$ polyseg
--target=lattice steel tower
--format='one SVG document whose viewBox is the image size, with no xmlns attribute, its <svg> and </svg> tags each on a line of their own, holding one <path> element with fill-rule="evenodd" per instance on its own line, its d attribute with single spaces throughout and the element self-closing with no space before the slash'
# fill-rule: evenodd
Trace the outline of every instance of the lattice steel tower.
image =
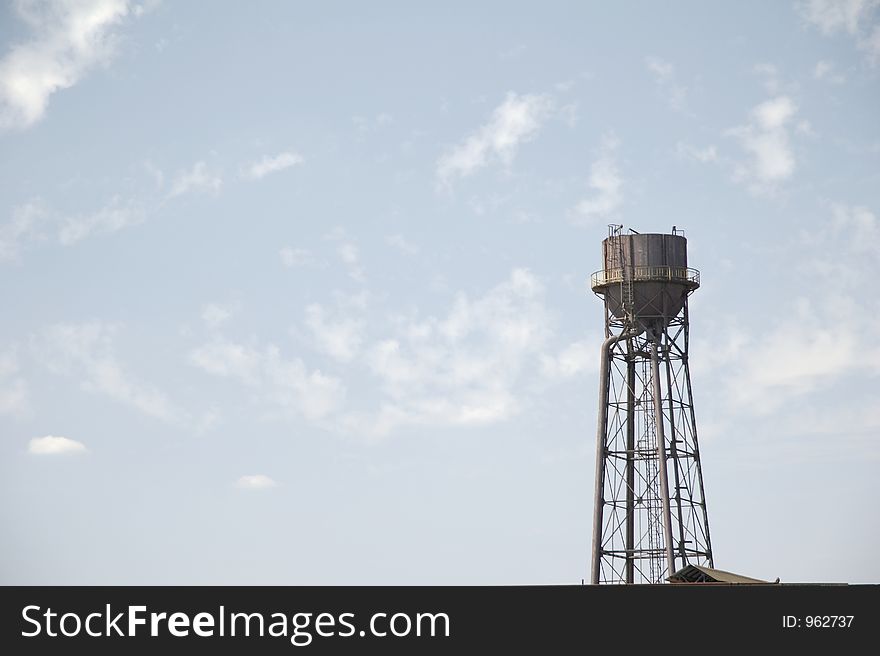
<svg viewBox="0 0 880 656">
<path fill-rule="evenodd" d="M 604 268 L 591 276 L 591 289 L 604 300 L 606 337 L 601 350 L 591 583 L 663 583 L 668 576 L 687 564 L 713 566 L 713 562 L 688 363 L 688 296 L 700 286 L 699 272 L 687 267 L 687 240 L 674 227 L 672 234 L 624 234 L 621 226 L 610 226 L 609 236 L 603 242 Z"/>
</svg>

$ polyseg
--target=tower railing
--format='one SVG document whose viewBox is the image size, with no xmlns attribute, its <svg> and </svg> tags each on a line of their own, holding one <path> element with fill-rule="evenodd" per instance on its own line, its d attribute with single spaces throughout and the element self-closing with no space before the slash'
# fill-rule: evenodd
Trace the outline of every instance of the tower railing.
<svg viewBox="0 0 880 656">
<path fill-rule="evenodd" d="M 698 270 L 691 268 L 667 266 L 629 266 L 602 270 L 592 273 L 590 280 L 592 290 L 614 284 L 619 284 L 625 280 L 624 273 L 628 274 L 626 279 L 636 282 L 653 281 L 682 283 L 695 288 L 700 287 L 700 274 Z"/>
</svg>

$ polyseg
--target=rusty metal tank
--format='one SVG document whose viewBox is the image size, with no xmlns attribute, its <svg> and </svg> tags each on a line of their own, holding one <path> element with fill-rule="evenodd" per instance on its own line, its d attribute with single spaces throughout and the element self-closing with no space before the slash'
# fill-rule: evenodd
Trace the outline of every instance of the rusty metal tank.
<svg viewBox="0 0 880 656">
<path fill-rule="evenodd" d="M 661 330 L 681 311 L 687 296 L 700 286 L 699 272 L 687 266 L 687 239 L 681 234 L 641 234 L 637 233 L 623 234 L 619 231 L 602 241 L 604 268 L 591 276 L 591 287 L 594 292 L 604 297 L 608 310 L 615 318 L 630 323 L 633 329 L 640 331 L 650 328 Z"/>
</svg>

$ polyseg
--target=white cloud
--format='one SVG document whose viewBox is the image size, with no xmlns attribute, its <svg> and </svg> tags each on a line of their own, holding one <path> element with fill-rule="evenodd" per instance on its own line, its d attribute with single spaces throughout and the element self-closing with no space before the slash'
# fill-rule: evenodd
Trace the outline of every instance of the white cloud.
<svg viewBox="0 0 880 656">
<path fill-rule="evenodd" d="M 143 163 L 143 167 L 145 171 L 153 180 L 156 190 L 161 189 L 164 184 L 165 176 L 163 171 L 149 160 L 145 160 Z"/>
<path fill-rule="evenodd" d="M 415 244 L 407 240 L 406 238 L 399 234 L 386 236 L 386 243 L 396 248 L 407 255 L 417 255 L 419 252 L 419 247 Z"/>
<path fill-rule="evenodd" d="M 811 285 L 801 287 L 804 295 L 781 306 L 778 313 L 758 331 L 748 331 L 739 326 L 730 335 L 714 339 L 705 359 L 695 359 L 708 368 L 713 376 L 722 371 L 729 415 L 738 418 L 744 415 L 796 415 L 822 393 L 822 400 L 834 398 L 833 391 L 841 382 L 862 374 L 872 377 L 880 375 L 880 348 L 873 337 L 880 332 L 880 303 L 873 292 L 876 264 L 880 255 L 880 222 L 875 213 L 866 207 L 832 204 L 829 208 L 829 219 L 816 229 L 802 232 L 800 241 L 792 245 L 793 274 L 800 280 L 811 280 Z M 859 321 L 847 320 L 858 315 Z"/>
<path fill-rule="evenodd" d="M 648 56 L 645 61 L 646 65 L 659 81 L 667 81 L 674 77 L 674 68 L 672 64 L 653 56 Z"/>
<path fill-rule="evenodd" d="M 254 475 L 245 475 L 240 477 L 236 482 L 236 487 L 243 489 L 264 489 L 276 487 L 278 485 L 274 480 L 267 476 L 262 474 L 258 474 Z"/>
<path fill-rule="evenodd" d="M 190 353 L 190 362 L 210 374 L 237 380 L 252 391 L 254 399 L 262 405 L 288 410 L 324 428 L 377 438 L 404 427 L 427 426 L 479 426 L 506 420 L 519 412 L 523 403 L 517 388 L 540 377 L 544 345 L 552 333 L 550 316 L 543 303 L 543 285 L 527 269 L 514 269 L 506 280 L 476 298 L 460 292 L 446 314 L 421 318 L 417 311 L 407 316 L 391 315 L 391 333 L 366 345 L 361 334 L 365 306 L 360 296 L 341 298 L 333 314 L 315 303 L 306 309 L 306 320 L 318 349 L 352 370 L 355 365 L 366 369 L 375 398 L 366 393 L 355 401 L 368 405 L 353 408 L 345 405 L 345 388 L 340 380 L 317 370 L 309 371 L 299 358 L 284 359 L 276 346 L 240 343 L 217 336 Z M 558 356 L 559 368 L 544 379 L 569 377 L 581 370 L 579 348 L 573 345 Z"/>
<path fill-rule="evenodd" d="M 800 13 L 805 19 L 816 26 L 825 34 L 832 34 L 842 30 L 853 35 L 858 33 L 864 22 L 879 3 L 875 0 L 808 0 L 799 4 Z"/>
<path fill-rule="evenodd" d="M 345 388 L 339 380 L 318 370 L 309 371 L 300 358 L 284 359 L 276 346 L 270 345 L 260 348 L 216 337 L 209 342 L 193 350 L 190 354 L 190 362 L 209 374 L 236 379 L 255 390 L 260 400 L 270 405 L 291 411 L 313 421 L 321 420 L 339 407 L 345 397 Z"/>
<path fill-rule="evenodd" d="M 373 343 L 365 352 L 365 361 L 379 383 L 383 398 L 379 409 L 370 415 L 347 415 L 348 429 L 381 436 L 401 426 L 438 425 L 457 426 L 480 425 L 506 420 L 520 411 L 521 405 L 514 390 L 529 362 L 536 360 L 551 332 L 550 317 L 543 304 L 543 287 L 536 277 L 526 269 L 515 269 L 506 280 L 475 300 L 459 293 L 448 313 L 441 317 L 399 317 L 395 334 Z"/>
<path fill-rule="evenodd" d="M 192 351 L 189 356 L 190 362 L 208 373 L 216 376 L 237 378 L 249 385 L 257 385 L 262 374 L 263 358 L 261 353 L 249 346 L 228 341 L 224 339 L 217 338 Z"/>
<path fill-rule="evenodd" d="M 315 262 L 314 258 L 309 250 L 301 248 L 296 248 L 285 246 L 279 252 L 282 263 L 285 267 L 290 268 L 309 265 Z"/>
<path fill-rule="evenodd" d="M 764 87 L 768 94 L 775 95 L 779 93 L 780 86 L 779 73 L 777 66 L 766 62 L 757 64 L 753 68 L 754 72 L 763 77 L 764 81 Z"/>
<path fill-rule="evenodd" d="M 3 381 L 0 384 L 0 414 L 22 414 L 28 409 L 28 387 L 25 381 L 21 378 L 16 378 L 9 381 Z"/>
<path fill-rule="evenodd" d="M 359 283 L 363 284 L 366 279 L 364 270 L 360 262 L 360 254 L 359 249 L 353 238 L 345 229 L 340 226 L 336 226 L 328 233 L 324 235 L 324 239 L 337 243 L 336 253 L 347 269 L 349 277 Z"/>
<path fill-rule="evenodd" d="M 677 83 L 674 65 L 655 56 L 650 56 L 645 58 L 645 63 L 648 69 L 653 75 L 656 83 L 669 107 L 675 111 L 687 113 L 687 88 Z"/>
<path fill-rule="evenodd" d="M 816 134 L 812 127 L 812 125 L 809 120 L 805 119 L 801 119 L 797 124 L 794 131 L 798 134 L 808 136 L 816 136 Z"/>
<path fill-rule="evenodd" d="M 193 428 L 196 435 L 200 436 L 210 432 L 219 424 L 221 423 L 222 418 L 222 414 L 217 408 L 213 407 L 205 411 L 198 417 L 194 423 Z"/>
<path fill-rule="evenodd" d="M 18 375 L 20 369 L 16 350 L 11 349 L 0 353 L 0 415 L 9 414 L 22 414 L 28 409 L 28 388 L 25 380 Z"/>
<path fill-rule="evenodd" d="M 14 4 L 16 13 L 32 30 L 32 38 L 13 46 L 0 61 L 0 129 L 31 127 L 43 117 L 52 94 L 59 90 L 72 87 L 92 68 L 109 63 L 114 53 L 115 30 L 131 12 L 127 0 L 66 0 L 58 2 L 40 2 L 32 0 L 20 0 Z"/>
<path fill-rule="evenodd" d="M 86 451 L 86 447 L 80 442 L 65 437 L 48 435 L 40 438 L 34 438 L 29 441 L 28 452 L 35 455 L 58 455 L 82 453 Z"/>
<path fill-rule="evenodd" d="M 222 180 L 219 175 L 208 171 L 205 161 L 198 161 L 191 169 L 179 171 L 173 182 L 168 197 L 172 198 L 189 192 L 218 191 L 222 184 Z"/>
<path fill-rule="evenodd" d="M 592 196 L 579 202 L 575 208 L 575 223 L 586 223 L 596 219 L 604 219 L 613 215 L 623 202 L 623 180 L 619 172 L 616 157 L 616 152 L 619 142 L 613 137 L 607 135 L 603 139 L 597 159 L 592 163 L 588 185 L 594 192 Z"/>
<path fill-rule="evenodd" d="M 877 20 L 877 9 L 880 5 L 880 0 L 809 0 L 799 3 L 798 8 L 801 15 L 807 22 L 815 26 L 825 35 L 844 33 L 853 38 L 858 49 L 864 51 L 870 64 L 875 65 L 880 61 L 880 24 Z"/>
<path fill-rule="evenodd" d="M 575 128 L 580 119 L 579 106 L 575 101 L 571 103 L 568 103 L 559 108 L 558 114 L 562 121 L 570 128 Z"/>
<path fill-rule="evenodd" d="M 845 77 L 837 72 L 833 63 L 825 60 L 819 60 L 814 67 L 814 78 L 818 80 L 823 80 L 835 84 L 841 84 L 845 82 Z"/>
<path fill-rule="evenodd" d="M 844 236 L 848 237 L 846 246 L 849 252 L 856 255 L 868 255 L 880 258 L 880 221 L 877 217 L 869 208 L 862 206 L 849 206 L 841 204 L 833 204 L 831 228 L 836 237 Z"/>
<path fill-rule="evenodd" d="M 583 340 L 571 343 L 554 356 L 544 355 L 541 359 L 541 371 L 544 376 L 551 379 L 569 378 L 598 368 L 599 347 L 596 343 Z"/>
<path fill-rule="evenodd" d="M 459 144 L 447 150 L 438 160 L 436 170 L 437 183 L 440 188 L 449 188 L 454 178 L 467 176 L 497 160 L 505 166 L 510 166 L 520 145 L 534 138 L 553 107 L 553 100 L 548 95 L 520 95 L 510 92 L 502 104 L 495 109 L 490 120 Z"/>
<path fill-rule="evenodd" d="M 71 245 L 95 233 L 111 233 L 144 222 L 145 214 L 142 209 L 131 204 L 126 204 L 117 196 L 111 200 L 109 204 L 92 214 L 62 218 L 58 234 L 59 241 L 64 245 Z"/>
<path fill-rule="evenodd" d="M 701 148 L 679 141 L 676 145 L 675 154 L 682 158 L 697 161 L 703 163 L 713 163 L 718 161 L 718 154 L 715 146 L 711 145 Z"/>
<path fill-rule="evenodd" d="M 0 262 L 13 262 L 19 260 L 23 246 L 27 243 L 41 237 L 43 232 L 41 226 L 46 223 L 49 213 L 40 200 L 33 200 L 14 208 L 11 219 L 0 227 Z"/>
<path fill-rule="evenodd" d="M 789 136 L 789 124 L 799 109 L 788 96 L 779 96 L 761 103 L 752 109 L 750 123 L 728 130 L 726 134 L 736 137 L 745 151 L 750 157 L 748 161 L 739 164 L 734 171 L 734 180 L 747 184 L 752 193 L 770 193 L 776 190 L 779 185 L 792 177 L 796 167 L 796 163 Z"/>
<path fill-rule="evenodd" d="M 802 298 L 784 320 L 753 340 L 742 353 L 738 370 L 732 373 L 729 385 L 734 403 L 762 414 L 775 410 L 789 399 L 809 393 L 821 387 L 830 386 L 837 377 L 858 366 L 861 360 L 857 336 L 851 328 L 843 323 L 829 322 L 822 312 L 807 299 Z"/>
<path fill-rule="evenodd" d="M 37 198 L 15 208 L 11 220 L 0 226 L 0 262 L 14 262 L 19 260 L 22 252 L 28 244 L 46 239 L 53 234 L 61 245 L 70 246 L 94 234 L 112 233 L 143 222 L 146 218 L 146 214 L 142 207 L 131 201 L 124 201 L 120 196 L 114 196 L 105 206 L 94 212 L 69 216 L 64 216 L 48 208 Z"/>
<path fill-rule="evenodd" d="M 796 112 L 797 108 L 791 100 L 791 99 L 785 96 L 781 96 L 762 103 L 754 108 L 752 114 L 757 120 L 761 128 L 766 131 L 771 131 L 783 128 Z"/>
<path fill-rule="evenodd" d="M 343 262 L 350 265 L 357 264 L 358 260 L 358 250 L 356 245 L 350 242 L 342 243 L 338 248 L 338 254 Z"/>
<path fill-rule="evenodd" d="M 374 132 L 393 123 L 393 117 L 389 114 L 385 112 L 381 112 L 372 118 L 361 116 L 353 116 L 352 121 L 357 131 L 362 137 L 368 133 Z"/>
<path fill-rule="evenodd" d="M 326 312 L 320 304 L 311 304 L 306 309 L 306 317 L 305 322 L 310 331 L 319 351 L 330 355 L 333 359 L 343 363 L 352 361 L 357 354 L 362 341 L 363 321 L 344 316 L 336 319 L 328 318 Z"/>
<path fill-rule="evenodd" d="M 527 48 L 525 44 L 518 44 L 498 52 L 497 57 L 503 61 L 512 61 L 518 59 L 526 52 Z"/>
<path fill-rule="evenodd" d="M 867 53 L 868 60 L 872 65 L 876 65 L 880 60 L 880 24 L 876 24 L 859 42 L 859 48 Z"/>
<path fill-rule="evenodd" d="M 222 304 L 210 303 L 203 307 L 201 313 L 201 318 L 208 328 L 212 329 L 216 329 L 236 314 L 240 306 L 236 303 Z"/>
<path fill-rule="evenodd" d="M 81 387 L 86 391 L 100 393 L 150 416 L 169 421 L 176 419 L 181 415 L 165 394 L 153 387 L 135 380 L 120 364 L 113 351 L 116 327 L 97 321 L 83 323 L 60 323 L 46 329 L 34 341 L 35 354 L 52 373 L 70 376 L 80 380 Z"/>
<path fill-rule="evenodd" d="M 270 411 L 302 418 L 322 428 L 376 439 L 403 428 L 484 426 L 504 421 L 520 413 L 535 389 L 565 381 L 595 368 L 597 346 L 584 340 L 564 345 L 552 345 L 554 319 L 545 302 L 544 286 L 528 269 L 516 268 L 504 280 L 481 294 L 457 293 L 445 312 L 425 316 L 414 308 L 403 314 L 382 310 L 379 322 L 369 332 L 380 336 L 367 340 L 368 295 L 363 291 L 355 295 L 336 294 L 336 307 L 315 303 L 306 306 L 304 323 L 312 350 L 329 358 L 321 369 L 309 369 L 300 357 L 284 357 L 277 346 L 253 340 L 242 342 L 215 333 L 189 353 L 189 363 L 212 375 L 236 381 L 249 390 L 251 402 Z M 333 374 L 333 366 L 357 378 L 361 393 L 347 402 L 344 380 Z M 331 238 L 346 238 L 345 234 L 335 230 Z"/>
<path fill-rule="evenodd" d="M 294 152 L 283 152 L 274 156 L 265 156 L 260 160 L 249 165 L 243 173 L 244 177 L 254 180 L 260 179 L 268 175 L 297 165 L 301 165 L 305 161 L 302 155 Z"/>
<path fill-rule="evenodd" d="M 356 245 L 352 242 L 344 242 L 338 246 L 337 251 L 340 258 L 347 267 L 350 277 L 355 281 L 361 283 L 365 282 L 365 275 L 362 267 L 359 261 L 359 251 Z"/>
</svg>

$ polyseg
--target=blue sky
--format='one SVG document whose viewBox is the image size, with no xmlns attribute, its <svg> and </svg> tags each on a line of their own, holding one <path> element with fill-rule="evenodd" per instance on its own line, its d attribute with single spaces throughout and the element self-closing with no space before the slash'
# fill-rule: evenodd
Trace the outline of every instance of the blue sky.
<svg viewBox="0 0 880 656">
<path fill-rule="evenodd" d="M 601 303 L 587 290 L 609 222 L 657 232 L 683 227 L 704 286 L 691 299 L 692 375 L 716 566 L 769 580 L 877 582 L 880 512 L 876 509 L 880 422 L 880 306 L 875 281 L 880 259 L 880 5 L 876 0 L 716 3 L 312 3 L 33 2 L 21 0 L 0 8 L 0 294 L 6 308 L 0 330 L 0 582 L 7 584 L 424 584 L 579 583 L 588 570 Z"/>
</svg>

